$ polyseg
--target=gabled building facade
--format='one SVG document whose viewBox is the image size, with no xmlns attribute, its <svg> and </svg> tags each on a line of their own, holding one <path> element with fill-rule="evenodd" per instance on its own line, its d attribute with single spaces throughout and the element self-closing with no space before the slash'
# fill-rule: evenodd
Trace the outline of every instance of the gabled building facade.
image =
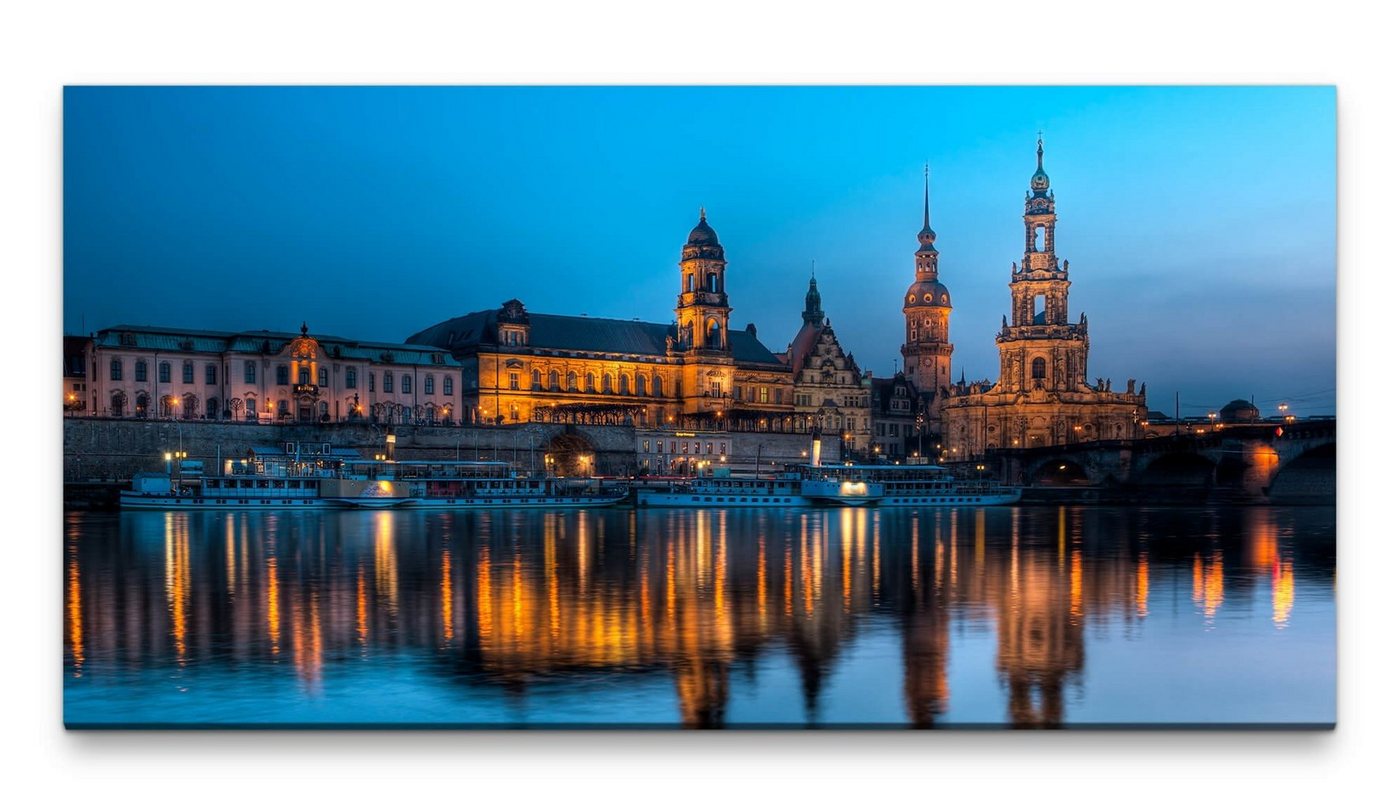
<svg viewBox="0 0 1400 809">
<path fill-rule="evenodd" d="M 840 439 L 844 457 L 867 453 L 870 447 L 871 419 L 869 390 L 862 382 L 862 373 L 853 356 L 843 350 L 828 319 L 821 307 L 821 298 L 814 276 L 810 281 L 802 317 L 803 323 L 785 354 L 793 373 L 794 409 L 804 426 Z"/>
</svg>

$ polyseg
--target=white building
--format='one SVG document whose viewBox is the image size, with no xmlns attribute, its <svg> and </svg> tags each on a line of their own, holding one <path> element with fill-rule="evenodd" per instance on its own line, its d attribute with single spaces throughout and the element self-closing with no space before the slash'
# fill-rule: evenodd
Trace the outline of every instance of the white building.
<svg viewBox="0 0 1400 809">
<path fill-rule="evenodd" d="M 86 367 L 88 396 L 84 409 L 64 408 L 84 415 L 123 418 L 165 418 L 273 422 L 327 422 L 365 419 L 385 423 L 452 423 L 461 420 L 461 365 L 441 349 L 416 345 L 362 342 L 335 337 L 310 335 L 304 323 L 299 334 L 263 331 L 222 332 L 119 325 L 94 334 Z"/>
</svg>

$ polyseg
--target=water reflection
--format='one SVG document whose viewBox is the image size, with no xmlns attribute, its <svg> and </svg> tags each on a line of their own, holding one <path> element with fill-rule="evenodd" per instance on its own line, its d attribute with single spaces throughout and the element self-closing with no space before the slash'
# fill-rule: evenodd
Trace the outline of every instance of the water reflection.
<svg viewBox="0 0 1400 809">
<path fill-rule="evenodd" d="M 357 701 L 372 700 L 374 685 L 341 688 L 336 673 L 412 672 L 430 678 L 442 721 L 500 723 L 503 705 L 525 712 L 519 722 L 576 722 L 590 696 L 637 688 L 616 713 L 586 720 L 637 723 L 669 710 L 669 721 L 700 728 L 740 723 L 862 721 L 932 726 L 966 703 L 962 720 L 1050 728 L 1074 721 L 1066 709 L 1087 694 L 1097 628 L 1105 644 L 1149 644 L 1143 629 L 1157 621 L 1174 641 L 1204 636 L 1224 620 L 1250 635 L 1257 600 L 1272 636 L 1287 632 L 1301 592 L 1331 608 L 1333 567 L 1332 512 L 1324 509 L 1112 510 L 1010 508 L 986 510 L 587 511 L 556 513 L 285 513 L 69 515 L 65 547 L 65 645 L 71 722 L 100 721 L 83 713 L 108 700 L 128 704 L 127 720 L 142 722 L 141 700 L 152 698 L 140 673 L 178 671 L 183 686 L 215 682 L 223 693 L 251 692 L 293 678 L 301 705 L 336 704 L 333 721 L 396 721 L 357 713 Z M 887 716 L 831 682 L 889 677 L 902 683 L 901 715 Z M 746 695 L 800 691 L 800 720 L 745 697 L 742 717 L 731 717 L 737 687 Z M 218 695 L 206 688 L 173 706 L 175 721 L 208 721 Z M 270 697 L 255 706 L 262 722 L 298 721 Z M 1163 677 L 1212 676 L 1196 664 Z M 999 705 L 983 704 L 984 681 L 994 683 Z M 1144 721 L 1126 704 L 1110 721 Z M 670 698 L 646 687 L 660 678 L 670 683 Z M 531 694 L 555 695 L 535 710 Z"/>
</svg>

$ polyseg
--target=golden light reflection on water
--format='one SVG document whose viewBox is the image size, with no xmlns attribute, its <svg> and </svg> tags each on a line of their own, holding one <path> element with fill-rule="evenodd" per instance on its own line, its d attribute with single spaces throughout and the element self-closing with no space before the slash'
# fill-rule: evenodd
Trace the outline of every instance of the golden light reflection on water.
<svg viewBox="0 0 1400 809">
<path fill-rule="evenodd" d="M 1139 553 L 1136 575 L 1136 609 L 1138 617 L 1146 617 L 1148 613 L 1148 606 L 1150 586 L 1150 571 L 1146 550 Z"/>
<path fill-rule="evenodd" d="M 1272 582 L 1272 594 L 1273 620 L 1276 626 L 1281 629 L 1287 627 L 1289 618 L 1293 608 L 1294 598 L 1294 581 L 1293 564 L 1289 561 L 1282 561 L 1277 564 L 1273 573 Z"/>
<path fill-rule="evenodd" d="M 65 608 L 69 651 L 72 662 L 72 673 L 75 678 L 81 678 L 83 671 L 84 657 L 83 634 L 83 619 L 81 585 L 81 574 L 78 556 L 78 542 L 70 538 L 65 547 L 65 553 L 68 558 L 66 566 Z"/>
<path fill-rule="evenodd" d="M 1282 631 L 1295 619 L 1299 569 L 1274 517 L 1242 516 L 1238 544 L 1227 554 L 1216 537 L 1169 559 L 1142 542 L 1097 555 L 1081 537 L 1095 530 L 1081 511 L 1016 509 L 908 513 L 849 509 L 805 512 L 652 512 L 521 516 L 349 514 L 330 519 L 242 514 L 201 523 L 199 515 L 158 515 L 165 537 L 155 539 L 152 603 L 168 623 L 167 654 L 177 667 L 210 654 L 209 632 L 230 638 L 239 660 L 275 659 L 287 647 L 298 682 L 316 693 L 336 660 L 365 661 L 420 645 L 467 671 L 518 691 L 542 678 L 587 679 L 587 673 L 669 672 L 684 721 L 698 725 L 724 723 L 731 674 L 764 655 L 785 657 L 800 675 L 805 711 L 818 716 L 831 672 L 871 622 L 897 622 L 906 712 L 913 724 L 932 724 L 957 697 L 949 680 L 951 632 L 968 620 L 996 636 L 996 671 L 1007 698 L 1007 721 L 1032 728 L 1062 722 L 1069 688 L 1085 671 L 1085 628 L 1111 621 L 1146 620 L 1171 619 L 1173 600 L 1190 598 L 1209 629 L 1234 593 L 1258 587 L 1258 620 Z M 96 551 L 69 542 L 65 570 L 65 638 L 73 677 L 89 673 L 93 656 L 111 657 L 125 628 L 140 623 L 121 614 L 141 599 L 115 598 L 108 583 L 92 598 L 80 555 Z M 975 561 L 959 586 L 959 549 Z"/>
<path fill-rule="evenodd" d="M 188 606 L 190 578 L 189 559 L 189 536 L 188 515 L 183 513 L 167 513 L 165 528 L 165 585 L 167 605 L 170 621 L 170 634 L 174 644 L 177 660 L 181 666 L 186 662 L 186 635 L 188 628 Z"/>
</svg>

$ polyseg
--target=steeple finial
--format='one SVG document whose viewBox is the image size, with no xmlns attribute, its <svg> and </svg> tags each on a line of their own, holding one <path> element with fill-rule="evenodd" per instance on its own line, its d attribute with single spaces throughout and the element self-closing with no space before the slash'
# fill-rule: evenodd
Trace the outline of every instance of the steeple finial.
<svg viewBox="0 0 1400 809">
<path fill-rule="evenodd" d="M 703 204 L 700 208 L 700 218 L 703 222 L 706 218 L 706 213 Z"/>
<path fill-rule="evenodd" d="M 1037 169 L 1043 171 L 1043 132 L 1038 129 L 1037 136 Z"/>
<path fill-rule="evenodd" d="M 811 280 L 814 285 L 815 282 L 815 259 L 811 259 Z"/>
<path fill-rule="evenodd" d="M 300 331 L 304 338 L 308 333 L 308 327 L 305 321 L 301 325 Z"/>
<path fill-rule="evenodd" d="M 924 220 L 923 224 L 925 229 L 930 229 L 929 198 L 929 165 L 926 161 L 924 169 L 925 186 L 924 201 Z"/>
</svg>

